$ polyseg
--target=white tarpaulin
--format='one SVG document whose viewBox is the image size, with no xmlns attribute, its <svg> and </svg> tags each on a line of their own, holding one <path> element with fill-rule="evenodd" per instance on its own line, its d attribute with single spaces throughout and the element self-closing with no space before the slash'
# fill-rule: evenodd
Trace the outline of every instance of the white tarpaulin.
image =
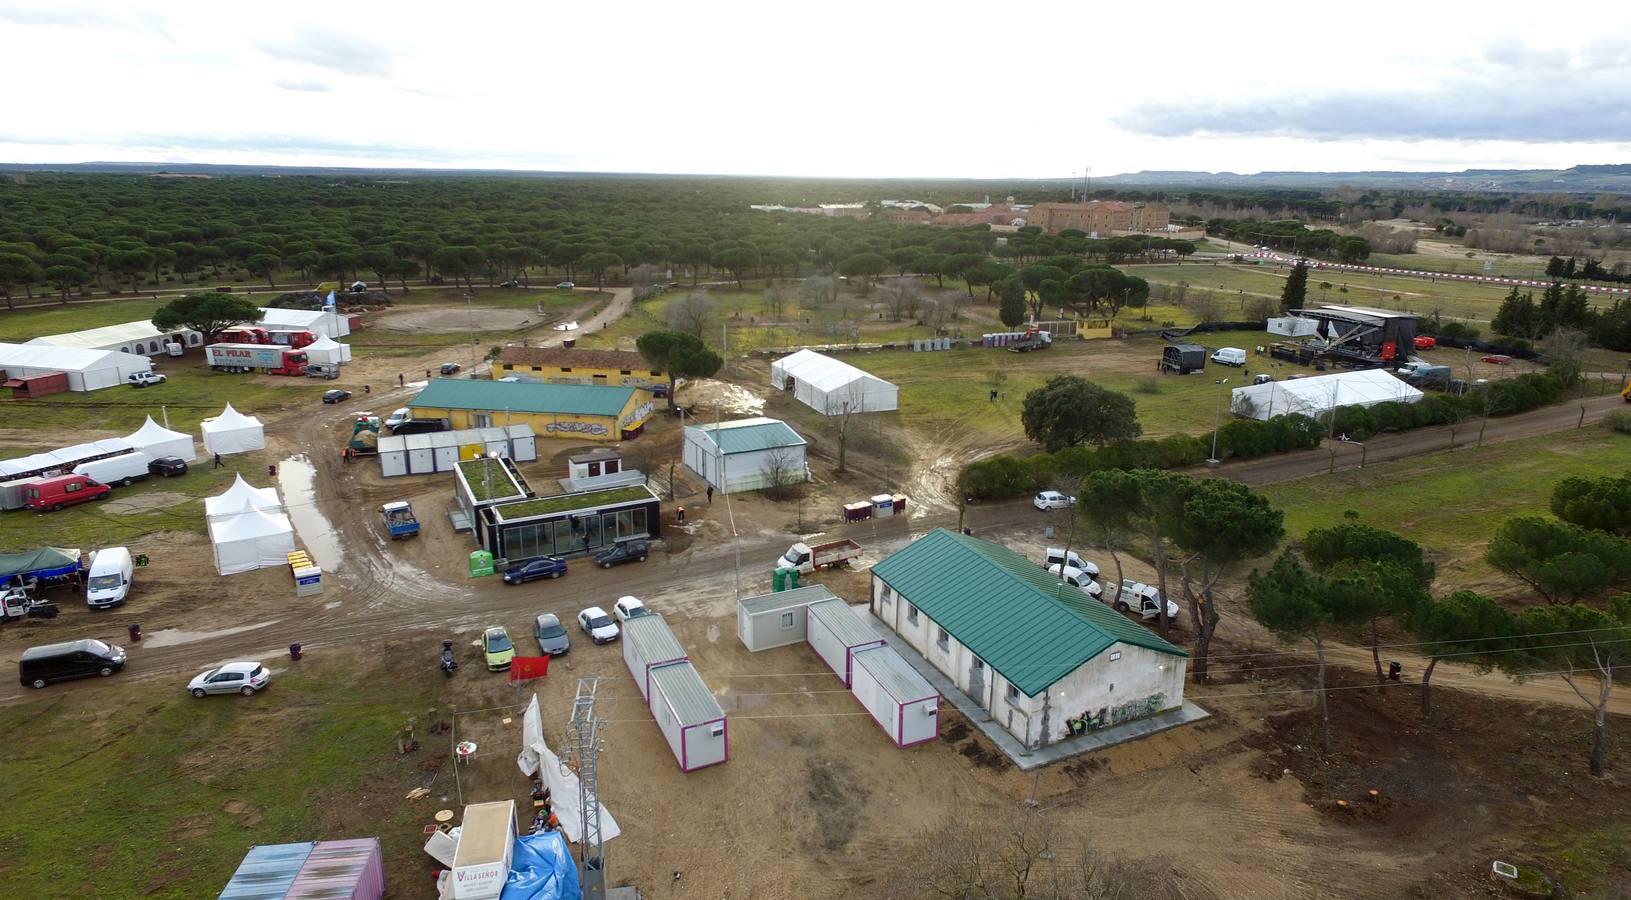
<svg viewBox="0 0 1631 900">
<path fill-rule="evenodd" d="M 221 495 L 205 498 L 206 519 L 211 522 L 252 511 L 259 511 L 276 514 L 283 510 L 275 488 L 256 488 L 247 483 L 240 474 L 229 489 Z"/>
<path fill-rule="evenodd" d="M 250 510 L 208 523 L 218 573 L 224 576 L 262 568 L 288 565 L 287 555 L 295 549 L 293 528 L 285 514 Z"/>
<path fill-rule="evenodd" d="M 302 348 L 311 364 L 337 365 L 350 362 L 352 358 L 350 345 L 339 343 L 324 335 L 314 342 Z"/>
<path fill-rule="evenodd" d="M 223 413 L 216 417 L 203 420 L 201 427 L 205 452 L 225 455 L 265 449 L 264 425 L 256 418 L 239 413 L 228 403 Z"/>
<path fill-rule="evenodd" d="M 578 843 L 582 836 L 582 816 L 579 801 L 579 778 L 548 747 L 543 738 L 538 700 L 535 693 L 523 715 L 523 748 L 517 761 L 524 774 L 530 775 L 541 767 L 544 786 L 550 791 L 551 811 L 557 816 L 561 830 L 570 842 Z M 608 841 L 620 835 L 622 831 L 603 803 L 598 805 L 602 841 Z"/>
<path fill-rule="evenodd" d="M 898 408 L 898 389 L 895 385 L 853 366 L 806 348 L 771 363 L 772 386 L 779 390 L 792 390 L 796 399 L 825 415 L 894 410 Z"/>
<path fill-rule="evenodd" d="M 139 450 L 154 458 L 174 456 L 190 462 L 196 460 L 197 454 L 193 440 L 190 435 L 168 429 L 155 422 L 152 417 L 148 416 L 144 425 L 137 431 L 123 439 Z"/>
<path fill-rule="evenodd" d="M 1231 393 L 1231 411 L 1237 416 L 1264 420 L 1279 415 L 1294 414 L 1316 417 L 1330 409 L 1348 406 L 1370 406 L 1387 402 L 1417 403 L 1422 399 L 1423 393 L 1384 370 L 1370 369 L 1272 382 L 1233 389 Z"/>
</svg>

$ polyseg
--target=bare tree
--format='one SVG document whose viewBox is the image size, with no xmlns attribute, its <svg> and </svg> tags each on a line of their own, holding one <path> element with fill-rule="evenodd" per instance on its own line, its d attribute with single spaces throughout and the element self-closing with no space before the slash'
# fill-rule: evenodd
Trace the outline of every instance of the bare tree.
<svg viewBox="0 0 1631 900">
<path fill-rule="evenodd" d="M 688 293 L 683 297 L 669 304 L 667 314 L 669 327 L 673 330 L 690 334 L 702 340 L 711 331 L 715 310 L 713 299 L 707 293 Z"/>
<path fill-rule="evenodd" d="M 767 285 L 763 295 L 767 316 L 774 322 L 781 319 L 785 310 L 787 296 L 784 288 L 779 282 L 771 281 Z"/>
<path fill-rule="evenodd" d="M 1542 341 L 1541 348 L 1548 360 L 1548 371 L 1559 379 L 1567 390 L 1580 382 L 1584 371 L 1588 342 L 1586 334 L 1578 329 L 1567 327 L 1558 327 Z"/>
<path fill-rule="evenodd" d="M 808 306 L 823 306 L 835 300 L 838 294 L 838 282 L 836 278 L 830 275 L 818 275 L 807 276 L 801 283 L 799 289 L 799 295 L 801 302 Z"/>
<path fill-rule="evenodd" d="M 764 468 L 765 486 L 762 490 L 767 498 L 773 500 L 781 500 L 790 497 L 794 492 L 794 487 L 805 482 L 807 473 L 791 448 L 779 447 L 766 452 Z"/>
<path fill-rule="evenodd" d="M 857 413 L 864 411 L 864 401 L 857 389 L 852 388 L 842 396 L 828 395 L 824 411 L 832 423 L 838 446 L 836 471 L 840 473 L 846 472 L 846 457 L 847 445 L 851 432 L 852 417 Z"/>
<path fill-rule="evenodd" d="M 919 286 L 915 278 L 900 277 L 888 280 L 885 300 L 891 320 L 897 322 L 915 313 L 921 299 Z"/>
</svg>

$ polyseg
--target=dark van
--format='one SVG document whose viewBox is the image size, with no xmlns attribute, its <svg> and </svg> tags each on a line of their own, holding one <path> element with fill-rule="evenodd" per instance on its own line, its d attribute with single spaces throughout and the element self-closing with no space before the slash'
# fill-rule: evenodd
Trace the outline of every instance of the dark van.
<svg viewBox="0 0 1631 900">
<path fill-rule="evenodd" d="M 400 423 L 391 430 L 392 436 L 398 436 L 427 433 L 435 433 L 450 430 L 450 422 L 446 419 L 414 419 L 410 418 Z"/>
<path fill-rule="evenodd" d="M 95 639 L 87 639 L 30 648 L 24 651 L 19 661 L 20 681 L 25 686 L 43 688 L 51 682 L 94 676 L 107 677 L 123 669 L 126 661 L 126 650 Z"/>
</svg>

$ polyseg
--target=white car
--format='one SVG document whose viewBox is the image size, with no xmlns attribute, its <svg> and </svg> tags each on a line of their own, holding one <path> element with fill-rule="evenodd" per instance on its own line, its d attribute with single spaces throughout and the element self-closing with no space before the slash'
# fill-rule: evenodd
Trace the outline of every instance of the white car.
<svg viewBox="0 0 1631 900">
<path fill-rule="evenodd" d="M 633 596 L 623 596 L 614 603 L 613 613 L 620 624 L 635 618 L 651 615 L 649 609 L 637 598 Z"/>
<path fill-rule="evenodd" d="M 1057 491 L 1046 490 L 1038 493 L 1033 500 L 1033 505 L 1040 510 L 1046 510 L 1069 507 L 1075 504 L 1076 498 L 1072 496 L 1067 496 Z"/>
<path fill-rule="evenodd" d="M 1102 588 L 1090 575 L 1083 570 L 1072 566 L 1063 567 L 1062 571 L 1060 565 L 1052 565 L 1047 569 L 1051 575 L 1062 580 L 1067 584 L 1078 589 L 1096 599 L 1101 596 Z"/>
<path fill-rule="evenodd" d="M 592 606 L 581 611 L 577 617 L 578 624 L 590 636 L 594 643 L 599 644 L 609 643 L 618 639 L 620 631 L 617 624 L 599 606 Z"/>
<path fill-rule="evenodd" d="M 575 288 L 575 283 L 570 281 L 563 281 L 556 285 L 556 289 L 571 289 Z"/>
<path fill-rule="evenodd" d="M 190 681 L 186 690 L 195 698 L 202 698 L 209 694 L 238 693 L 249 696 L 266 687 L 270 680 L 270 673 L 261 663 L 249 661 L 228 662 L 218 668 L 204 671 Z"/>
<path fill-rule="evenodd" d="M 1050 548 L 1046 548 L 1044 567 L 1056 567 L 1062 563 L 1069 566 L 1082 570 L 1096 581 L 1100 575 L 1100 570 L 1096 563 L 1081 557 L 1074 551 L 1066 551 L 1061 548 Z"/>
<path fill-rule="evenodd" d="M 131 374 L 127 378 L 127 382 L 135 387 L 143 387 L 165 383 L 167 379 L 165 375 L 152 372 L 136 372 Z"/>
<path fill-rule="evenodd" d="M 385 421 L 382 426 L 387 429 L 393 429 L 411 417 L 411 408 L 399 408 L 392 413 Z"/>
</svg>

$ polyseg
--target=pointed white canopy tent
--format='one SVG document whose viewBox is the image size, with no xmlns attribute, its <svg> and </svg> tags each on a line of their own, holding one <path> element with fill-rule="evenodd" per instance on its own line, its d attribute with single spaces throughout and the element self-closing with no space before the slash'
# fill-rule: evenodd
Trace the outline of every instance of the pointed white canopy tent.
<svg viewBox="0 0 1631 900">
<path fill-rule="evenodd" d="M 324 336 L 303 348 L 310 362 L 314 364 L 337 365 L 352 361 L 350 345 L 337 342 L 328 336 Z"/>
<path fill-rule="evenodd" d="M 224 576 L 261 568 L 287 565 L 287 555 L 295 549 L 293 528 L 286 515 L 252 510 L 210 522 L 209 528 L 218 573 Z"/>
<path fill-rule="evenodd" d="M 278 513 L 282 511 L 282 505 L 274 487 L 256 488 L 245 481 L 240 474 L 229 489 L 220 495 L 205 498 L 206 519 L 211 522 L 252 511 Z"/>
<path fill-rule="evenodd" d="M 201 424 L 204 446 L 207 453 L 231 454 L 254 451 L 265 448 L 264 426 L 257 418 L 239 413 L 228 403 L 223 413 L 216 417 L 204 420 Z"/>
<path fill-rule="evenodd" d="M 1231 411 L 1237 416 L 1265 420 L 1275 416 L 1297 413 L 1314 418 L 1331 409 L 1349 406 L 1367 407 L 1386 402 L 1417 403 L 1424 397 L 1422 392 L 1382 369 L 1370 369 L 1271 382 L 1233 389 L 1231 393 Z"/>
<path fill-rule="evenodd" d="M 168 429 L 156 423 L 152 417 L 148 416 L 143 426 L 137 431 L 123 439 L 139 450 L 154 458 L 173 456 L 190 462 L 196 460 L 197 456 L 194 441 L 190 435 Z"/>
<path fill-rule="evenodd" d="M 806 348 L 771 363 L 772 386 L 779 390 L 792 390 L 796 399 L 825 415 L 838 415 L 848 412 L 874 412 L 898 409 L 898 386 L 853 366 Z"/>
</svg>

